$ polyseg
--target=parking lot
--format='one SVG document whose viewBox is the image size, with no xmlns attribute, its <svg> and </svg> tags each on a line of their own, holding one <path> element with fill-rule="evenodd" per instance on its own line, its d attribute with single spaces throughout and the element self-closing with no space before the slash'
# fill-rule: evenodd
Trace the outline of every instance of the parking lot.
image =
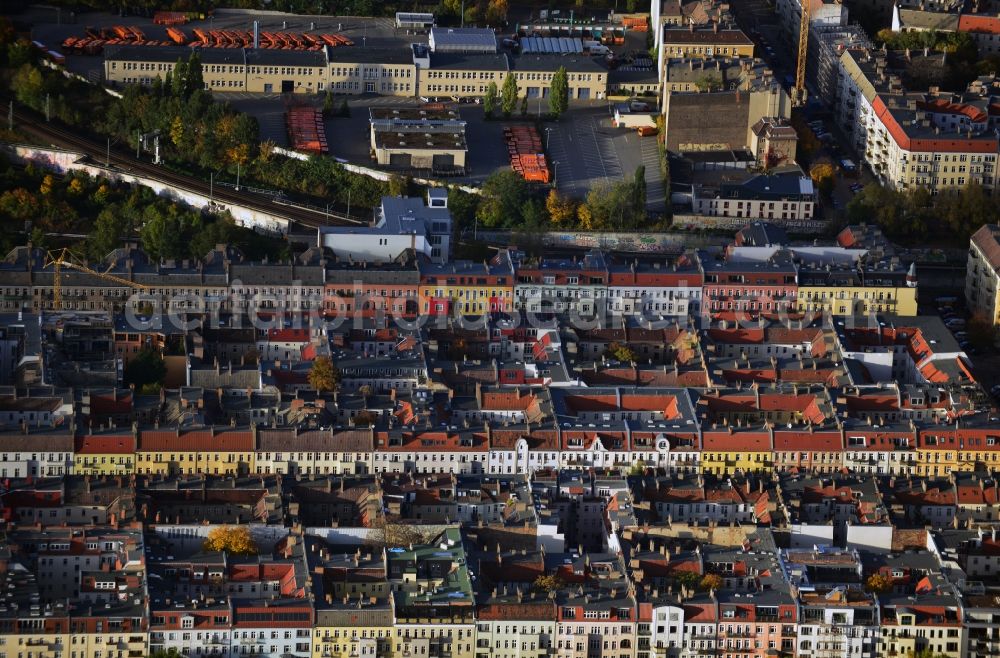
<svg viewBox="0 0 1000 658">
<path fill-rule="evenodd" d="M 641 138 L 633 131 L 613 127 L 606 106 L 573 111 L 560 122 L 546 127 L 543 137 L 553 166 L 557 188 L 564 193 L 582 199 L 595 187 L 619 182 L 631 177 L 639 165 L 646 165 L 647 208 L 659 213 L 665 208 L 665 193 L 659 170 L 655 137 Z"/>
</svg>

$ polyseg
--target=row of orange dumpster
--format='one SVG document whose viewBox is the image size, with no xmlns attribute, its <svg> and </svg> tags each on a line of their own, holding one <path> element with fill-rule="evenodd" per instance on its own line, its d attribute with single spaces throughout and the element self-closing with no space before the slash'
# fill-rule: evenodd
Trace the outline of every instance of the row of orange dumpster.
<svg viewBox="0 0 1000 658">
<path fill-rule="evenodd" d="M 62 42 L 63 51 L 74 54 L 99 55 L 105 46 L 122 45 L 166 46 L 173 45 L 174 41 L 165 41 L 130 38 L 122 38 L 115 36 L 105 38 L 88 36 L 84 37 L 69 37 Z"/>
<path fill-rule="evenodd" d="M 519 174 L 526 180 L 546 183 L 550 182 L 550 175 L 545 156 L 542 151 L 542 145 L 540 136 L 534 126 L 512 126 L 504 128 L 504 136 L 507 146 L 512 169 Z"/>
<path fill-rule="evenodd" d="M 68 37 L 62 44 L 65 51 L 75 54 L 99 55 L 105 46 L 116 45 L 138 45 L 155 46 L 188 45 L 192 47 L 232 48 L 253 47 L 253 36 L 251 32 L 239 30 L 206 30 L 193 28 L 193 37 L 189 37 L 182 29 L 172 26 L 166 28 L 168 40 L 149 40 L 139 28 L 118 25 L 106 28 L 86 28 L 86 37 Z M 260 32 L 259 47 L 268 49 L 305 50 L 320 50 L 325 47 L 351 46 L 353 42 L 345 36 L 337 34 L 313 34 L 289 32 Z"/>
<path fill-rule="evenodd" d="M 319 50 L 326 46 L 336 47 L 354 45 L 351 40 L 341 35 L 335 34 L 314 34 L 290 32 L 264 32 L 259 33 L 259 47 L 266 49 L 309 50 Z M 237 30 L 216 30 L 206 31 L 197 28 L 193 30 L 194 38 L 190 45 L 194 46 L 226 48 L 247 47 L 253 47 L 253 34 L 247 31 Z"/>
<path fill-rule="evenodd" d="M 289 109 L 286 115 L 287 128 L 292 147 L 297 150 L 319 153 L 324 153 L 328 151 L 328 145 L 325 134 L 322 114 L 320 110 L 309 107 L 296 107 Z"/>
<path fill-rule="evenodd" d="M 638 16 L 629 16 L 623 17 L 622 22 L 623 26 L 628 30 L 641 31 L 646 31 L 648 28 L 648 20 L 646 15 L 640 15 Z"/>
</svg>

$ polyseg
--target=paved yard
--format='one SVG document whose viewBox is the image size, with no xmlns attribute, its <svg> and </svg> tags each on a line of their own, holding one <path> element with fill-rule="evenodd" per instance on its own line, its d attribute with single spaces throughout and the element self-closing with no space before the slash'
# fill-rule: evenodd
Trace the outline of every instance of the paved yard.
<svg viewBox="0 0 1000 658">
<path fill-rule="evenodd" d="M 655 137 L 640 138 L 634 131 L 613 128 L 606 107 L 572 111 L 560 122 L 551 126 L 547 137 L 549 153 L 556 171 L 556 183 L 561 192 L 583 199 L 593 187 L 622 181 L 632 176 L 639 165 L 646 165 L 647 207 L 652 212 L 662 212 L 665 208 L 665 192 L 659 172 Z"/>
</svg>

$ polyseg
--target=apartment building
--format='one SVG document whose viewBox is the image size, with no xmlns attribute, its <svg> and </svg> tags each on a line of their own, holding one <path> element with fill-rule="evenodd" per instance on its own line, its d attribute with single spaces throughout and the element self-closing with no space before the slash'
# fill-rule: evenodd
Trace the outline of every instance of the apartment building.
<svg viewBox="0 0 1000 658">
<path fill-rule="evenodd" d="M 511 587 L 504 583 L 504 591 L 498 589 L 476 608 L 476 658 L 546 658 L 551 655 L 556 634 L 556 604 L 544 592 L 530 591 L 527 583 Z"/>
<path fill-rule="evenodd" d="M 516 284 L 514 288 L 515 308 L 530 313 L 574 313 L 580 316 L 592 316 L 605 308 L 608 285 L 608 269 L 602 252 L 592 250 L 579 259 L 575 257 L 569 260 L 542 258 L 532 262 L 519 262 L 516 271 Z"/>
<path fill-rule="evenodd" d="M 393 655 L 408 653 L 436 658 L 474 658 L 476 654 L 475 596 L 459 528 L 448 528 L 435 537 L 432 543 L 389 552 L 387 556 L 387 573 L 394 592 L 396 617 L 392 642 Z"/>
<path fill-rule="evenodd" d="M 829 263 L 817 262 L 801 266 L 798 271 L 797 309 L 805 313 L 861 316 L 877 313 L 890 313 L 901 316 L 916 316 L 918 312 L 916 268 L 914 262 L 907 267 L 894 258 L 879 261 L 875 258 L 862 258 L 854 263 Z"/>
<path fill-rule="evenodd" d="M 947 189 L 959 189 L 974 181 L 991 191 L 996 187 L 998 140 L 993 129 L 989 97 L 993 85 L 990 79 L 977 80 L 970 84 L 968 93 L 957 95 L 941 94 L 935 87 L 926 93 L 904 92 L 901 78 L 892 64 L 892 59 L 900 54 L 873 53 L 867 50 L 847 49 L 841 54 L 840 93 L 837 120 L 882 183 L 899 191 L 923 186 L 934 194 Z"/>
<path fill-rule="evenodd" d="M 716 57 L 754 57 L 754 42 L 743 31 L 734 27 L 720 27 L 718 23 L 713 23 L 709 26 L 696 26 L 693 22 L 686 25 L 669 25 L 664 28 L 659 53 L 662 59 L 697 57 L 708 59 Z"/>
<path fill-rule="evenodd" d="M 0 433 L 0 477 L 7 478 L 42 477 L 55 476 L 70 473 L 73 467 L 74 457 L 73 447 L 74 437 L 72 432 L 25 428 L 21 431 Z"/>
<path fill-rule="evenodd" d="M 514 270 L 509 251 L 502 250 L 490 262 L 476 263 L 468 261 L 457 261 L 446 264 L 425 263 L 419 266 L 420 280 L 418 291 L 420 313 L 436 316 L 446 316 L 452 314 L 479 315 L 510 310 L 514 307 Z"/>
<path fill-rule="evenodd" d="M 672 151 L 745 151 L 752 142 L 752 128 L 763 118 L 789 119 L 791 106 L 788 95 L 762 60 L 746 57 L 737 57 L 707 60 L 694 57 L 664 59 L 662 80 L 663 94 L 661 109 L 664 116 L 667 147 Z"/>
<path fill-rule="evenodd" d="M 675 317 L 682 318 L 699 315 L 703 279 L 699 261 L 695 253 L 665 260 L 634 259 L 609 261 L 607 300 L 608 310 L 615 315 L 641 315 L 650 319 Z"/>
<path fill-rule="evenodd" d="M 790 220 L 806 220 L 813 219 L 818 198 L 812 179 L 796 171 L 784 174 L 760 174 L 739 182 L 722 182 L 717 185 L 694 185 L 692 197 L 692 210 L 697 214 L 726 217 L 743 217 L 751 219 Z"/>
<path fill-rule="evenodd" d="M 988 224 L 977 230 L 971 238 L 968 255 L 965 288 L 965 300 L 971 312 L 982 317 L 994 326 L 1000 325 L 1000 227 L 996 224 Z"/>
</svg>

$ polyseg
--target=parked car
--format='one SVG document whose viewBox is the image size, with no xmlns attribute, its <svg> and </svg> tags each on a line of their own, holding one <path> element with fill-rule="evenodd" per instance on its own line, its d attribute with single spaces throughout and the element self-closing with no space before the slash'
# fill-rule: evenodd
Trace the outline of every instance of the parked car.
<svg viewBox="0 0 1000 658">
<path fill-rule="evenodd" d="M 945 326 L 949 329 L 953 330 L 966 328 L 966 324 L 965 320 L 959 318 L 956 318 L 945 321 Z"/>
<path fill-rule="evenodd" d="M 991 387 L 990 392 L 992 395 L 996 396 L 1000 396 L 1000 384 L 996 384 Z"/>
<path fill-rule="evenodd" d="M 965 330 L 961 330 L 954 332 L 955 338 L 960 341 L 968 340 L 968 334 Z"/>
</svg>

